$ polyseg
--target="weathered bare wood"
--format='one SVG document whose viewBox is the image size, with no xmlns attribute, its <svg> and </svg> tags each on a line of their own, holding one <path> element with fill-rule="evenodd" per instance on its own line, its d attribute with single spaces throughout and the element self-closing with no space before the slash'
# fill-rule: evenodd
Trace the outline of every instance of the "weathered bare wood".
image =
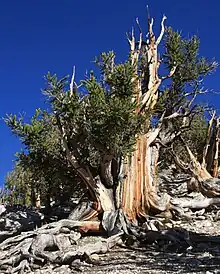
<svg viewBox="0 0 220 274">
<path fill-rule="evenodd" d="M 9 238 L 4 241 L 0 244 L 0 250 L 6 249 L 13 245 L 17 243 L 19 243 L 30 237 L 32 237 L 36 235 L 37 235 L 37 233 L 32 231 L 30 232 L 24 232 L 20 235 L 19 235 L 12 237 Z M 13 234 L 9 235 L 12 236 L 13 236 Z"/>
<path fill-rule="evenodd" d="M 112 163 L 113 157 L 114 156 L 105 154 L 102 158 L 100 166 L 100 171 L 103 184 L 107 187 L 112 187 L 114 182 L 113 176 L 112 173 Z"/>
<path fill-rule="evenodd" d="M 75 91 L 76 93 L 75 88 L 76 84 L 75 83 L 75 65 L 73 68 L 73 72 L 70 85 L 70 95 L 72 96 L 74 93 L 76 96 Z"/>
<path fill-rule="evenodd" d="M 21 274 L 24 273 L 25 269 L 28 269 L 26 270 L 31 271 L 31 269 L 29 265 L 29 263 L 27 259 L 26 259 L 22 261 L 21 261 L 19 265 L 12 270 L 11 273 L 15 273 L 18 272 L 16 273 L 20 272 Z"/>
<path fill-rule="evenodd" d="M 78 222 L 70 220 L 62 220 L 60 221 L 46 225 L 34 232 L 24 233 L 24 235 L 19 235 L 7 240 L 1 244 L 0 267 L 1 272 L 10 270 L 10 273 L 23 273 L 26 269 L 30 272 L 33 263 L 53 263 L 66 264 L 71 263 L 74 259 L 79 258 L 85 259 L 94 253 L 104 253 L 121 241 L 121 237 L 124 233 L 120 233 L 107 239 L 99 237 L 88 237 L 81 239 L 77 233 L 75 234 L 70 231 L 70 233 L 62 233 L 65 232 L 63 228 L 73 229 L 80 226 L 79 228 L 91 226 L 91 222 Z M 49 251 L 54 249 L 54 252 Z"/>
<path fill-rule="evenodd" d="M 208 151 L 210 145 L 211 133 L 212 128 L 214 119 L 216 114 L 215 110 L 212 114 L 212 116 L 210 120 L 209 119 L 209 123 L 206 136 L 206 144 L 204 148 L 203 153 L 202 165 L 205 169 L 207 166 L 207 158 L 206 160 Z"/>
<path fill-rule="evenodd" d="M 199 183 L 199 189 L 202 194 L 207 197 L 211 198 L 216 197 L 220 197 L 220 180 L 216 178 L 211 178 L 211 179 L 203 181 Z"/>
<path fill-rule="evenodd" d="M 184 208 L 197 209 L 201 209 L 209 207 L 211 205 L 219 205 L 220 203 L 220 198 L 207 198 L 203 196 L 199 198 L 201 199 L 196 199 L 178 198 L 172 198 L 170 202 L 176 206 L 178 205 L 179 207 Z"/>
<path fill-rule="evenodd" d="M 124 173 L 126 177 L 123 184 L 122 191 L 122 206 L 123 210 L 130 220 L 134 220 L 138 216 L 145 216 L 151 207 L 156 210 L 160 210 L 157 201 L 155 187 L 156 171 L 159 154 L 159 144 L 155 141 L 161 129 L 163 117 L 156 128 L 149 130 L 150 121 L 146 121 L 146 127 L 149 132 L 145 135 L 137 137 L 135 151 L 131 157 L 127 159 L 124 165 Z M 137 66 L 133 77 L 134 88 L 138 104 L 136 112 L 141 113 L 146 109 L 150 111 L 155 107 L 158 99 L 158 89 L 163 79 L 170 77 L 174 74 L 176 67 L 173 68 L 168 76 L 164 78 L 159 78 L 158 71 L 160 65 L 160 61 L 158 57 L 158 46 L 164 34 L 164 22 L 166 18 L 165 15 L 162 19 L 161 26 L 161 32 L 157 40 L 153 31 L 153 20 L 148 15 L 148 23 L 149 39 L 146 43 L 142 45 L 142 32 L 138 20 L 137 22 L 140 33 L 139 42 L 135 43 L 135 39 L 133 30 L 129 40 L 132 63 Z M 148 82 L 143 85 L 141 83 L 142 79 L 138 74 L 138 70 L 137 63 L 143 47 L 148 61 Z M 137 49 L 135 48 L 136 43 L 138 45 Z"/>
<path fill-rule="evenodd" d="M 218 172 L 219 156 L 219 147 L 220 135 L 219 137 L 220 133 L 220 120 L 218 117 L 216 120 L 215 138 L 215 150 L 213 162 L 213 177 L 217 177 L 218 176 Z"/>
<path fill-rule="evenodd" d="M 58 234 L 63 227 L 65 227 L 71 230 L 77 228 L 81 229 L 81 230 L 86 232 L 90 230 L 93 231 L 99 231 L 100 229 L 100 221 L 77 221 L 65 219 L 64 219 L 57 222 L 51 223 L 47 225 L 42 226 L 39 230 L 38 229 L 39 233 L 45 233 Z"/>
</svg>

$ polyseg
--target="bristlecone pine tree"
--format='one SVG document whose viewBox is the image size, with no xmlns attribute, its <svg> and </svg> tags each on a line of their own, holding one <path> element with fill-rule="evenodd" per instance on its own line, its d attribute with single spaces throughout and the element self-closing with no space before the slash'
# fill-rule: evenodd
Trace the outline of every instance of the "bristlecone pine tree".
<svg viewBox="0 0 220 274">
<path fill-rule="evenodd" d="M 47 159 L 49 174 L 59 170 L 67 179 L 67 183 L 75 182 L 74 175 L 87 188 L 91 204 L 90 208 L 79 207 L 71 214 L 71 218 L 85 221 L 99 218 L 102 222 L 94 222 L 97 226 L 91 229 L 100 229 L 100 224 L 106 231 L 112 231 L 118 223 L 126 230 L 126 222 L 136 222 L 144 218 L 149 214 L 167 210 L 169 206 L 169 200 L 160 199 L 156 190 L 158 159 L 161 147 L 169 147 L 172 154 L 172 142 L 178 138 L 186 149 L 189 159 L 187 167 L 181 161 L 178 155 L 173 155 L 177 164 L 197 178 L 199 183 L 212 177 L 206 168 L 206 162 L 210 138 L 208 138 L 201 165 L 184 140 L 183 132 L 190 127 L 193 117 L 201 112 L 201 108 L 195 104 L 195 97 L 204 92 L 202 85 L 203 78 L 216 69 L 217 65 L 216 61 L 209 62 L 204 58 L 198 57 L 199 41 L 196 37 L 185 39 L 171 28 L 165 29 L 164 24 L 166 17 L 162 18 L 160 35 L 156 37 L 153 31 L 153 20 L 148 17 L 148 37 L 146 41 L 138 21 L 139 39 L 135 39 L 133 29 L 128 38 L 130 49 L 127 60 L 123 63 L 116 64 L 114 52 L 104 53 L 96 60 L 102 74 L 98 79 L 92 71 L 79 87 L 74 81 L 75 69 L 71 81 L 69 89 L 67 78 L 58 80 L 56 75 L 47 74 L 48 86 L 45 90 L 45 94 L 49 97 L 52 111 L 49 115 L 51 124 L 58 135 L 57 142 L 59 153 L 55 152 L 55 148 L 39 147 L 38 138 L 47 135 L 46 123 L 37 123 L 35 118 L 34 123 L 26 124 L 12 115 L 7 118 L 7 123 L 16 135 L 20 136 L 29 153 L 26 157 L 30 157 L 36 168 L 36 159 Z M 164 75 L 159 76 L 159 68 Z M 88 221 L 88 228 L 92 223 Z M 164 44 L 160 47 L 162 40 Z"/>
</svg>

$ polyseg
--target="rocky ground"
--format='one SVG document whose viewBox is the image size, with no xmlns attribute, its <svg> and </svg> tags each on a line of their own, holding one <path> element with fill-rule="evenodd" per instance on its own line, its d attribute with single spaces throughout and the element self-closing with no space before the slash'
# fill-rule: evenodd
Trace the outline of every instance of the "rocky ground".
<svg viewBox="0 0 220 274">
<path fill-rule="evenodd" d="M 204 273 L 208 274 L 215 273 L 220 273 L 220 221 L 211 219 L 213 214 L 208 213 L 205 220 L 199 220 L 180 222 L 180 221 L 173 224 L 185 233 L 189 232 L 189 239 L 192 245 L 185 249 L 185 248 L 178 250 L 178 248 L 166 248 L 158 242 L 153 244 L 138 246 L 135 243 L 129 247 L 116 247 L 106 254 L 95 254 L 91 256 L 91 261 L 87 262 L 78 260 L 75 260 L 73 266 L 62 265 L 61 267 L 57 265 L 50 266 L 48 265 L 29 273 L 44 274 L 50 274 L 55 273 L 64 274 L 77 273 L 100 274 L 128 274 L 145 273 L 154 274 L 177 273 Z"/>
<path fill-rule="evenodd" d="M 37 213 L 31 209 L 26 209 L 15 206 L 9 207 L 0 207 L 0 268 L 5 270 L 0 273 L 17 274 L 15 273 L 43 274 L 68 274 L 72 273 L 105 274 L 109 273 L 116 274 L 147 273 L 154 274 L 177 273 L 204 273 L 208 274 L 220 273 L 220 206 L 212 205 L 202 209 L 184 208 L 181 213 L 184 213 L 181 218 L 166 216 L 156 216 L 156 220 L 163 226 L 162 233 L 157 231 L 152 231 L 148 234 L 149 240 L 145 236 L 144 240 L 128 236 L 118 245 L 106 252 L 106 248 L 101 255 L 98 243 L 98 252 L 87 254 L 87 244 L 90 248 L 97 244 L 97 239 L 102 242 L 103 238 L 92 236 L 85 237 L 75 245 L 71 246 L 71 252 L 74 252 L 74 246 L 81 250 L 74 255 L 74 259 L 67 265 L 62 265 L 54 263 L 38 263 L 32 265 L 32 270 L 26 268 L 25 271 L 21 270 L 14 272 L 3 265 L 6 257 L 10 261 L 9 251 L 12 255 L 17 254 L 17 250 L 20 245 L 21 240 L 17 241 L 18 245 L 10 243 L 11 238 L 16 239 L 27 233 L 37 234 L 42 230 L 47 236 L 48 231 L 41 227 L 45 219 L 45 215 Z M 177 199 L 181 199 L 197 201 L 202 198 L 200 193 L 187 193 L 187 182 L 182 183 L 182 177 L 175 181 L 172 177 L 168 183 L 163 181 L 161 185 L 169 195 Z M 55 220 L 63 219 L 60 216 L 68 217 L 69 211 L 57 209 L 51 215 L 56 216 Z M 67 226 L 60 235 L 64 240 L 67 234 L 78 237 L 79 232 L 73 232 Z M 69 249 L 65 249 L 62 253 L 67 254 Z M 48 252 L 56 254 L 56 250 L 51 250 Z M 27 244 L 30 240 L 26 237 Z M 154 220 L 152 216 L 148 220 Z M 36 230 L 37 226 L 42 228 Z M 169 181 L 168 173 L 166 177 Z M 166 234 L 162 234 L 164 230 Z"/>
</svg>

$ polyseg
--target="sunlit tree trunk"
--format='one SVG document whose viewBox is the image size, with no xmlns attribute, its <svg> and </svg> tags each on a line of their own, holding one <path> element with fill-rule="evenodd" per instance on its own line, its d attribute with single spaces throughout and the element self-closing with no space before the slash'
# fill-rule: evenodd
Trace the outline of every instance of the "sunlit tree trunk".
<svg viewBox="0 0 220 274">
<path fill-rule="evenodd" d="M 156 181 L 155 179 L 160 146 L 155 141 L 160 131 L 161 127 L 160 122 L 154 129 L 150 129 L 150 123 L 151 116 L 150 114 L 147 121 L 146 119 L 146 134 L 137 137 L 134 153 L 126 159 L 124 166 L 125 180 L 122 189 L 122 206 L 123 210 L 130 220 L 134 220 L 138 217 L 144 217 L 150 210 L 159 211 L 159 206 L 156 191 Z M 157 103 L 158 97 L 158 89 L 163 79 L 158 77 L 158 71 L 160 64 L 160 60 L 158 56 L 158 47 L 164 33 L 164 21 L 167 17 L 163 17 L 161 25 L 162 26 L 160 35 L 157 40 L 153 32 L 153 20 L 148 19 L 149 40 L 147 45 L 143 46 L 142 33 L 138 21 L 137 21 L 140 31 L 139 42 L 135 43 L 135 38 L 133 32 L 130 39 L 129 38 L 132 62 L 137 65 L 136 73 L 134 75 L 135 92 L 137 96 L 137 100 L 138 104 L 137 111 L 140 115 L 145 112 L 151 113 Z M 148 70 L 138 73 L 138 66 L 139 56 L 142 52 L 143 50 L 146 55 L 146 60 L 150 60 L 148 64 Z M 167 77 L 170 77 L 175 72 L 175 68 L 174 68 Z M 142 79 L 148 79 L 148 81 L 144 83 Z M 146 73 L 149 77 L 144 77 Z"/>
<path fill-rule="evenodd" d="M 122 206 L 123 210 L 130 220 L 134 220 L 138 217 L 145 216 L 149 213 L 149 210 L 153 210 L 158 208 L 157 200 L 156 195 L 156 182 L 155 178 L 156 176 L 157 162 L 159 153 L 159 149 L 157 145 L 152 145 L 149 143 L 149 139 L 148 135 L 144 135 L 137 138 L 136 149 L 132 156 L 127 159 L 127 163 L 124 164 L 125 174 L 125 179 L 123 183 L 122 192 Z"/>
</svg>

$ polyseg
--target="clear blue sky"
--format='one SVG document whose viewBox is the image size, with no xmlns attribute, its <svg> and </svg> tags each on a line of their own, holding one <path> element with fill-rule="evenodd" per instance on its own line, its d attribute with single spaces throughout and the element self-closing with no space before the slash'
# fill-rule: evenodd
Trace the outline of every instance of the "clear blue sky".
<svg viewBox="0 0 220 274">
<path fill-rule="evenodd" d="M 79 1 L 71 0 L 40 0 L 36 1 L 24 0 L 0 0 L 0 92 L 1 96 L 0 117 L 5 116 L 6 113 L 13 113 L 26 112 L 27 118 L 31 116 L 37 107 L 43 107 L 44 98 L 40 91 L 44 86 L 44 74 L 49 70 L 61 76 L 72 73 L 72 65 L 76 65 L 77 79 L 83 79 L 86 69 L 92 68 L 92 59 L 102 51 L 115 50 L 119 60 L 124 58 L 128 50 L 125 34 L 135 23 L 135 17 L 139 17 L 142 27 L 146 29 L 146 4 L 150 6 L 151 15 L 155 18 L 156 32 L 160 23 L 160 19 L 164 13 L 168 18 L 166 25 L 172 25 L 174 29 L 181 30 L 186 35 L 197 34 L 201 40 L 201 54 L 209 58 L 215 57 L 220 62 L 220 19 L 219 15 L 220 5 L 220 0 L 187 0 L 183 1 L 171 0 L 139 0 L 135 1 L 127 0 L 112 0 L 108 1 L 94 0 L 83 0 Z M 12 167 L 15 152 L 20 150 L 20 143 L 10 132 L 1 120 L 0 122 L 0 186 L 3 182 L 5 175 Z M 218 71 L 205 82 L 208 87 L 219 91 L 220 70 Z M 218 108 L 220 105 L 217 96 L 211 96 L 207 99 Z"/>
</svg>

